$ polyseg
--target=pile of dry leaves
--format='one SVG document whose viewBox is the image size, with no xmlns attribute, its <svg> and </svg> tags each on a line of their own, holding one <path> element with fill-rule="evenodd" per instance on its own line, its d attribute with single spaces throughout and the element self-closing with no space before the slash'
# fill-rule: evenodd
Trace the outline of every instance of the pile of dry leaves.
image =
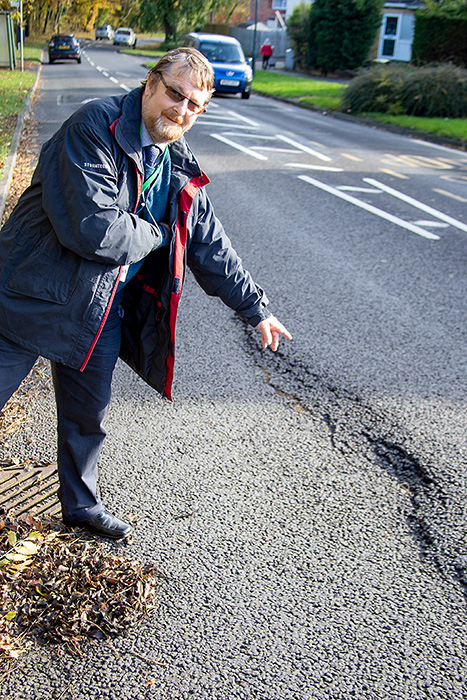
<svg viewBox="0 0 467 700">
<path fill-rule="evenodd" d="M 139 621 L 150 609 L 161 574 L 153 565 L 146 565 L 109 552 L 103 543 L 65 530 L 58 521 L 51 519 L 42 521 L 29 517 L 22 521 L 11 519 L 0 520 L 0 672 L 8 673 L 11 662 L 19 656 L 35 637 L 50 642 L 62 642 L 69 651 L 79 653 L 82 643 L 89 639 L 103 639 L 115 636 Z"/>
</svg>

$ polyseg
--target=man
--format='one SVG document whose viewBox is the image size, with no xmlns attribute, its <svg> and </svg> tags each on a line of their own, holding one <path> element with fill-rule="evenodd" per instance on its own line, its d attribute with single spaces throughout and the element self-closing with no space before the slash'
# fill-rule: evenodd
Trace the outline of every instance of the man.
<svg viewBox="0 0 467 700">
<path fill-rule="evenodd" d="M 0 405 L 1 409 L 41 354 L 50 359 L 57 407 L 59 494 L 64 522 L 116 539 L 131 535 L 132 526 L 105 512 L 97 493 L 97 463 L 105 435 L 103 424 L 109 405 L 112 373 L 119 355 L 153 387 L 171 399 L 176 316 L 184 277 L 185 258 L 199 283 L 208 294 L 216 295 L 261 331 L 263 346 L 277 350 L 280 334 L 290 339 L 290 333 L 266 310 L 267 298 L 242 265 L 214 212 L 204 189 L 208 180 L 182 137 L 205 109 L 213 92 L 214 75 L 209 62 L 195 49 L 183 48 L 168 52 L 149 73 L 142 86 L 125 95 L 91 102 L 73 114 L 44 146 L 30 186 L 23 194 L 0 234 Z"/>
</svg>

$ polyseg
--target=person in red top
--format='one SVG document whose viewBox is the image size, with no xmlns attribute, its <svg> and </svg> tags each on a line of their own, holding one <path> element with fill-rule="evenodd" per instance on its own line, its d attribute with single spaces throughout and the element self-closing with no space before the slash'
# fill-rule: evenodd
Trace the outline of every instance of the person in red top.
<svg viewBox="0 0 467 700">
<path fill-rule="evenodd" d="M 268 69 L 269 62 L 273 52 L 273 48 L 270 42 L 270 38 L 267 38 L 261 47 L 260 52 L 260 56 L 262 56 L 262 66 L 263 70 Z"/>
</svg>

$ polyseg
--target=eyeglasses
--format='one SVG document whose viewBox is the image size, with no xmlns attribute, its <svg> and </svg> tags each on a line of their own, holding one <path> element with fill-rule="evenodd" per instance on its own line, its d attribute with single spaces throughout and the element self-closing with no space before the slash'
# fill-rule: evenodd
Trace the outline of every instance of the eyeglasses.
<svg viewBox="0 0 467 700">
<path fill-rule="evenodd" d="M 201 105 L 185 96 L 175 88 L 172 86 L 168 85 L 165 81 L 162 73 L 159 73 L 161 81 L 165 87 L 165 91 L 167 95 L 174 103 L 179 103 L 187 99 L 187 107 L 189 111 L 194 113 L 199 114 L 203 113 L 206 109 L 206 105 Z"/>
</svg>

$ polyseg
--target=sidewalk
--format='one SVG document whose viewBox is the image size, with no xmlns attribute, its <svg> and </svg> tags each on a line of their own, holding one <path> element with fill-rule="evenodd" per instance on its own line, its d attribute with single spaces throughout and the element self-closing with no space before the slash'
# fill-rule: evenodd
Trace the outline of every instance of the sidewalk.
<svg viewBox="0 0 467 700">
<path fill-rule="evenodd" d="M 266 71 L 285 75 L 321 81 L 342 84 L 346 84 L 350 82 L 350 78 L 330 78 L 320 75 L 312 75 L 298 71 L 285 70 L 285 59 L 274 59 L 274 65 L 270 66 Z M 258 58 L 255 62 L 255 71 L 262 70 L 262 59 Z"/>
</svg>

